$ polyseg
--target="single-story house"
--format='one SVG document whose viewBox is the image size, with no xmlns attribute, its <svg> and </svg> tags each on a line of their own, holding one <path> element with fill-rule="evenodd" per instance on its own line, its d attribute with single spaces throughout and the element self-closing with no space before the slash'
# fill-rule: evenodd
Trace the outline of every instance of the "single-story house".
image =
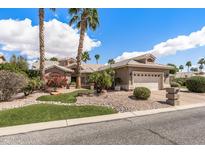
<svg viewBox="0 0 205 154">
<path fill-rule="evenodd" d="M 155 57 L 151 54 L 147 54 L 143 55 L 128 59 L 121 61 L 115 63 L 110 66 L 105 66 L 100 68 L 99 70 L 104 70 L 107 68 L 111 67 L 115 70 L 116 74 L 115 78 L 119 77 L 122 81 L 121 86 L 122 89 L 128 90 L 132 90 L 136 87 L 147 87 L 152 90 L 156 90 L 165 88 L 170 86 L 169 81 L 169 70 L 174 68 L 170 67 L 172 66 L 163 65 L 155 63 L 156 57 Z"/>
<path fill-rule="evenodd" d="M 6 61 L 5 57 L 3 57 L 5 56 L 0 54 L 0 64 L 7 62 Z"/>
<path fill-rule="evenodd" d="M 97 71 L 102 71 L 107 69 L 111 67 L 115 70 L 115 78 L 120 78 L 122 82 L 120 83 L 121 89 L 128 90 L 132 90 L 136 87 L 142 86 L 147 87 L 152 90 L 156 90 L 166 88 L 164 87 L 169 87 L 169 70 L 174 68 L 173 67 L 165 65 L 163 65 L 155 63 L 156 57 L 155 57 L 151 54 L 147 54 L 143 55 L 132 58 L 117 62 L 116 63 L 111 65 L 89 64 L 82 63 L 81 68 L 82 66 L 81 72 L 82 76 L 81 80 L 83 86 L 89 85 L 88 84 L 87 79 L 89 74 L 90 74 Z M 46 69 L 45 71 L 47 75 L 55 73 L 67 76 L 69 82 L 75 81 L 76 77 L 76 60 L 72 58 L 67 58 L 69 59 L 64 59 L 60 60 L 57 62 L 46 62 Z M 35 63 L 38 65 L 33 65 L 33 68 L 38 68 L 39 64 Z M 51 63 L 56 63 L 52 65 L 51 64 Z"/>
</svg>

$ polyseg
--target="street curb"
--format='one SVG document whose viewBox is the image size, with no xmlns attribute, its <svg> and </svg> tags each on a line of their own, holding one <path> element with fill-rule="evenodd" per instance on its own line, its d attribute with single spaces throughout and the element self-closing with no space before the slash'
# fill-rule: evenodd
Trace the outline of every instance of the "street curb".
<svg viewBox="0 0 205 154">
<path fill-rule="evenodd" d="M 181 106 L 176 106 L 167 108 L 155 109 L 142 111 L 138 111 L 121 113 L 106 115 L 97 116 L 81 118 L 73 119 L 62 120 L 46 122 L 36 123 L 22 125 L 5 127 L 0 128 L 0 136 L 5 136 L 18 134 L 36 131 L 51 129 L 60 128 L 64 127 L 80 125 L 87 124 L 102 122 L 108 121 L 117 120 L 128 118 L 144 116 L 156 114 L 182 110 L 190 109 L 194 108 L 203 107 L 205 106 L 205 103 L 196 103 L 198 104 L 193 104 Z"/>
</svg>

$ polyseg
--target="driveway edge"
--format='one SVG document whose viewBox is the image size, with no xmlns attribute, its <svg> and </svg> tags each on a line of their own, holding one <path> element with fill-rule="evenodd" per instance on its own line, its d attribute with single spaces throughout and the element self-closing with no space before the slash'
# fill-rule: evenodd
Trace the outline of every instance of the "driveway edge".
<svg viewBox="0 0 205 154">
<path fill-rule="evenodd" d="M 142 111 L 138 111 L 121 113 L 106 115 L 97 116 L 81 118 L 73 119 L 62 120 L 46 122 L 36 123 L 22 125 L 5 127 L 0 128 L 0 136 L 3 136 L 12 135 L 30 132 L 43 130 L 59 128 L 71 126 L 87 124 L 101 122 L 116 120 L 118 120 L 126 118 L 138 117 L 143 116 L 155 114 L 169 112 L 183 110 L 201 107 L 205 107 L 205 103 L 196 103 L 198 104 L 193 104 L 180 106 L 176 106 L 167 108 L 155 109 Z"/>
</svg>

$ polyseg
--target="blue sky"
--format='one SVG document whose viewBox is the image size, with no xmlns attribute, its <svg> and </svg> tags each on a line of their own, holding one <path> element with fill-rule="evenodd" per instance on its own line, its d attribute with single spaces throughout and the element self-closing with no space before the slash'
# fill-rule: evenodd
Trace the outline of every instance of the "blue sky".
<svg viewBox="0 0 205 154">
<path fill-rule="evenodd" d="M 90 54 L 92 59 L 89 63 L 94 63 L 95 59 L 93 58 L 96 53 L 101 55 L 100 63 L 106 63 L 109 58 L 115 58 L 123 54 L 123 52 L 143 51 L 147 51 L 152 49 L 155 45 L 181 35 L 188 35 L 193 32 L 201 30 L 205 25 L 205 9 L 99 9 L 100 23 L 100 27 L 94 32 L 88 31 L 88 36 L 92 39 L 97 40 L 101 42 L 101 46 L 91 49 Z M 178 65 L 185 64 L 186 61 L 191 60 L 194 65 L 197 60 L 205 55 L 205 46 L 188 49 L 184 51 L 175 52 L 176 54 L 164 56 L 158 58 L 158 62 L 165 64 L 170 63 L 174 63 Z M 31 19 L 33 26 L 38 24 L 38 9 L 0 9 L 0 20 L 9 18 L 14 19 L 23 20 L 27 18 Z M 46 21 L 52 20 L 54 18 L 64 23 L 68 23 L 69 17 L 66 9 L 57 9 L 56 15 L 46 8 L 46 13 L 45 17 Z M 19 51 L 8 52 L 3 50 L 0 50 L 4 55 L 5 53 L 7 59 L 9 59 L 10 55 L 14 53 L 18 54 Z"/>
</svg>

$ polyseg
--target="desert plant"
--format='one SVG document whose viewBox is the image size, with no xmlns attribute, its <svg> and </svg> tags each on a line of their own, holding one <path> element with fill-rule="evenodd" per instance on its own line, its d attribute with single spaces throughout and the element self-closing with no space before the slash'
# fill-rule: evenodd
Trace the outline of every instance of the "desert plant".
<svg viewBox="0 0 205 154">
<path fill-rule="evenodd" d="M 180 84 L 176 82 L 171 82 L 170 85 L 172 87 L 180 87 Z"/>
<path fill-rule="evenodd" d="M 187 79 L 186 84 L 186 88 L 187 86 L 188 90 L 192 92 L 203 93 L 205 92 L 205 77 L 199 76 L 192 76 L 194 77 L 189 77 L 191 78 Z"/>
<path fill-rule="evenodd" d="M 96 72 L 90 75 L 89 77 L 89 81 L 90 83 L 94 83 L 98 93 L 101 93 L 103 89 L 106 89 L 111 87 L 112 85 L 112 78 L 110 74 L 109 74 L 105 71 L 101 72 Z"/>
<path fill-rule="evenodd" d="M 26 86 L 28 82 L 27 83 L 27 79 L 24 75 L 15 73 L 10 71 L 2 70 L 0 72 L 0 101 L 3 101 L 8 100 L 14 95 L 19 92 Z"/>
<path fill-rule="evenodd" d="M 39 90 L 42 88 L 43 84 L 43 82 L 39 79 L 41 78 L 32 78 L 34 79 L 29 79 L 27 86 L 24 88 L 23 89 L 24 95 L 26 96 L 33 93 L 34 91 Z"/>
<path fill-rule="evenodd" d="M 144 87 L 136 87 L 133 92 L 133 96 L 134 95 L 136 99 L 146 100 L 150 97 L 151 93 L 151 92 L 148 88 Z"/>
</svg>

